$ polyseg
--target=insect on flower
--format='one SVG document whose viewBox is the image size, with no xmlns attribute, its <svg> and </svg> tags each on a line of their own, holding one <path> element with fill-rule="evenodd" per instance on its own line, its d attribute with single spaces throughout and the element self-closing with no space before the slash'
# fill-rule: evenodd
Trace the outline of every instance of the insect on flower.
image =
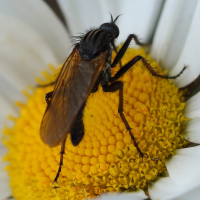
<svg viewBox="0 0 200 200">
<path fill-rule="evenodd" d="M 161 75 L 156 73 L 148 62 L 141 56 L 136 56 L 126 64 L 120 68 L 114 76 L 111 75 L 111 68 L 114 68 L 118 64 L 125 53 L 133 38 L 138 45 L 145 45 L 140 43 L 136 35 L 130 34 L 125 42 L 118 53 L 114 41 L 119 36 L 119 27 L 115 24 L 119 16 L 117 16 L 114 21 L 111 14 L 111 22 L 102 24 L 99 28 L 90 30 L 85 34 L 79 37 L 80 40 L 76 43 L 74 48 L 71 54 L 65 62 L 55 83 L 55 87 L 53 91 L 46 94 L 47 107 L 42 120 L 40 131 L 41 138 L 44 143 L 51 147 L 61 144 L 60 162 L 58 172 L 53 182 L 57 182 L 63 163 L 63 156 L 65 149 L 65 144 L 67 135 L 70 134 L 70 138 L 73 145 L 77 146 L 84 136 L 84 126 L 82 118 L 87 99 L 91 93 L 96 93 L 100 84 L 104 92 L 112 92 L 119 91 L 119 101 L 118 112 L 137 150 L 143 159 L 144 155 L 140 149 L 131 131 L 131 129 L 123 113 L 123 82 L 118 80 L 122 76 L 139 61 L 141 60 L 145 67 L 153 76 L 168 79 L 174 79 L 179 76 L 186 68 L 185 66 L 180 73 L 175 76 L 170 77 L 165 75 Z M 113 48 L 117 54 L 113 62 L 111 63 L 112 52 Z"/>
</svg>

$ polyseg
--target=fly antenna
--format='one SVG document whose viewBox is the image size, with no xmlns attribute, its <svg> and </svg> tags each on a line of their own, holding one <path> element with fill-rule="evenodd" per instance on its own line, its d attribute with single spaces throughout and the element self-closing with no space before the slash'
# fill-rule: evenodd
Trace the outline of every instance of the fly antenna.
<svg viewBox="0 0 200 200">
<path fill-rule="evenodd" d="M 112 14 L 109 12 L 111 16 L 111 23 L 114 23 Z"/>
<path fill-rule="evenodd" d="M 114 21 L 111 22 L 115 23 L 117 20 L 122 14 L 121 14 L 117 16 Z M 110 16 L 112 17 L 112 15 Z M 112 19 L 112 20 L 113 20 L 114 19 Z"/>
</svg>

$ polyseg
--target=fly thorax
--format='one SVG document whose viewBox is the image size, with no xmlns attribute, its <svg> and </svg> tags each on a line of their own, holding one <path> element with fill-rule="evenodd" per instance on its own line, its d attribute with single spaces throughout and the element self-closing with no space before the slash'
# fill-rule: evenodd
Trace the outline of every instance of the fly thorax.
<svg viewBox="0 0 200 200">
<path fill-rule="evenodd" d="M 109 49 L 110 49 L 110 42 L 113 40 L 112 35 L 108 32 L 104 30 L 99 29 L 95 29 L 90 31 L 81 39 L 80 44 L 78 48 L 79 51 L 82 59 L 86 59 L 89 60 L 93 59 L 99 55 L 100 53 L 104 52 Z M 110 57 L 109 59 L 111 59 Z"/>
</svg>

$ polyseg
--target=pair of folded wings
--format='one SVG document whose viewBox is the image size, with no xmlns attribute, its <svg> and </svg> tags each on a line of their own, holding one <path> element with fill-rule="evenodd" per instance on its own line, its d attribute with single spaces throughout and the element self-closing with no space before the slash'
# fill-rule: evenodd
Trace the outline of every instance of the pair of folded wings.
<svg viewBox="0 0 200 200">
<path fill-rule="evenodd" d="M 64 64 L 59 75 L 51 98 L 44 115 L 42 121 L 40 129 L 40 135 L 43 142 L 51 147 L 57 146 L 59 144 L 66 138 L 70 131 L 76 119 L 78 113 L 83 107 L 88 97 L 92 90 L 94 85 L 98 78 L 100 73 L 103 69 L 106 61 L 108 58 L 108 51 L 102 53 L 94 59 L 90 61 L 81 59 L 78 49 L 75 47 L 73 51 Z"/>
</svg>

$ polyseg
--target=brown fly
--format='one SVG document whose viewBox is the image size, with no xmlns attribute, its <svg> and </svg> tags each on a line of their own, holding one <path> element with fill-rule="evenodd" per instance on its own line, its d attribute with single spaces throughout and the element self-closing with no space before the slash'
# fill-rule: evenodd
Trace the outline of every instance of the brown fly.
<svg viewBox="0 0 200 200">
<path fill-rule="evenodd" d="M 85 34 L 79 37 L 79 41 L 75 45 L 73 51 L 64 64 L 56 81 L 54 90 L 51 92 L 46 94 L 47 107 L 41 123 L 40 133 L 42 141 L 50 147 L 54 147 L 62 143 L 59 168 L 56 176 L 53 182 L 57 182 L 63 163 L 63 155 L 65 151 L 65 145 L 66 137 L 70 134 L 71 141 L 74 146 L 78 146 L 84 135 L 84 125 L 82 120 L 84 109 L 88 96 L 98 90 L 100 84 L 104 92 L 112 92 L 119 91 L 119 100 L 118 113 L 131 137 L 134 144 L 142 159 L 144 155 L 140 149 L 131 131 L 131 129 L 123 113 L 123 82 L 119 81 L 120 76 L 121 77 L 140 60 L 153 76 L 168 79 L 174 79 L 179 76 L 184 71 L 186 67 L 177 75 L 171 77 L 163 75 L 157 74 L 144 58 L 139 55 L 135 57 L 126 64 L 120 68 L 118 72 L 113 77 L 111 74 L 111 68 L 114 68 L 118 64 L 125 53 L 133 38 L 138 45 L 145 45 L 140 43 L 136 35 L 130 34 L 118 53 L 114 42 L 119 34 L 119 28 L 115 23 L 119 16 L 114 21 L 111 14 L 111 22 L 102 24 L 99 28 L 90 30 Z M 113 62 L 111 63 L 112 52 L 113 48 L 117 53 L 117 54 Z"/>
</svg>

